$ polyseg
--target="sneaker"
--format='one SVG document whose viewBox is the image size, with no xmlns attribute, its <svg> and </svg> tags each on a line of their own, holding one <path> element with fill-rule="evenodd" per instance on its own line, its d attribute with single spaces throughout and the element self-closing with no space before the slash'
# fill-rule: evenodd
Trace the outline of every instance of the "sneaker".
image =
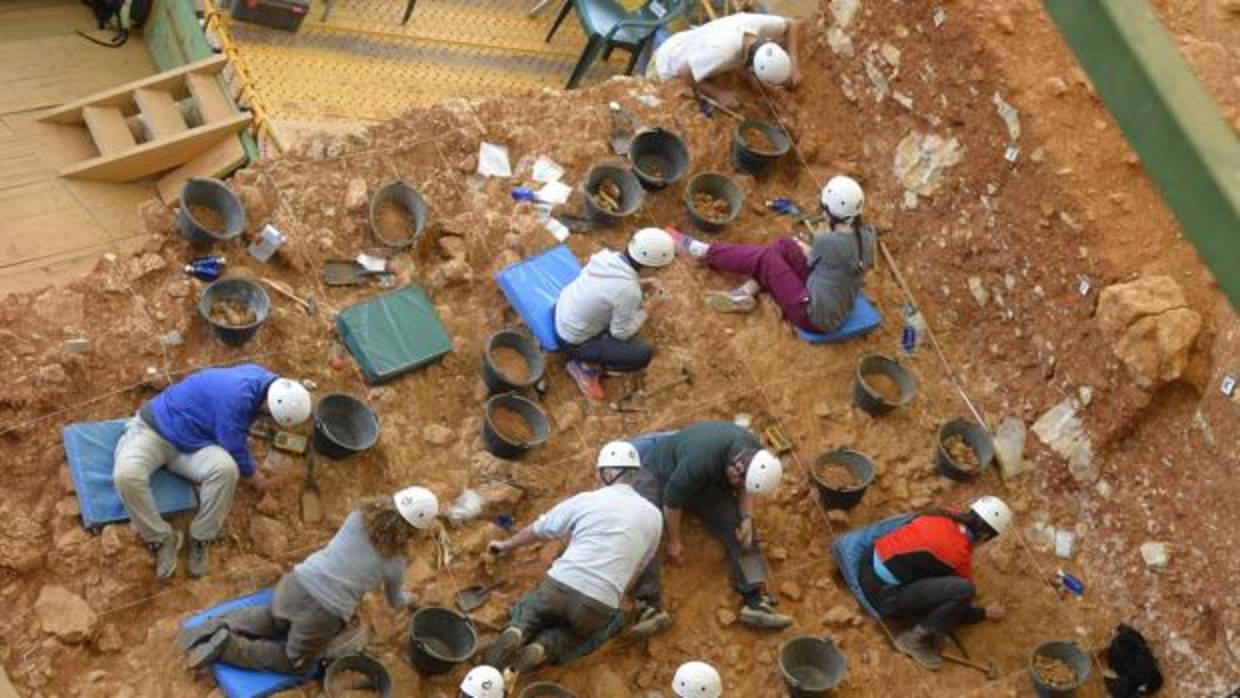
<svg viewBox="0 0 1240 698">
<path fill-rule="evenodd" d="M 171 578 L 176 571 L 178 560 L 178 555 L 184 540 L 184 534 L 174 530 L 162 542 L 149 545 L 155 557 L 155 575 L 157 579 L 162 581 Z"/>
<path fill-rule="evenodd" d="M 637 620 L 630 628 L 629 633 L 632 637 L 640 639 L 653 636 L 669 628 L 673 623 L 673 619 L 667 611 L 655 606 L 644 606 L 641 610 Z"/>
<path fill-rule="evenodd" d="M 546 651 L 542 644 L 534 642 L 523 646 L 512 663 L 512 670 L 519 674 L 528 672 L 534 670 L 546 660 Z"/>
<path fill-rule="evenodd" d="M 229 638 L 229 632 L 227 628 L 219 628 L 206 640 L 195 645 L 188 652 L 186 658 L 186 667 L 190 670 L 196 670 L 205 666 L 219 657 L 223 651 Z"/>
<path fill-rule="evenodd" d="M 504 629 L 484 652 L 482 663 L 496 668 L 507 667 L 513 655 L 521 646 L 523 639 L 521 629 L 511 626 Z"/>
<path fill-rule="evenodd" d="M 196 626 L 181 629 L 178 634 L 177 646 L 180 652 L 187 652 L 194 647 L 210 638 L 219 629 L 228 627 L 219 617 L 207 620 Z"/>
<path fill-rule="evenodd" d="M 708 292 L 705 296 L 705 303 L 709 308 L 718 312 L 729 313 L 744 313 L 751 312 L 756 306 L 756 298 L 740 289 L 734 289 L 729 291 L 718 291 Z"/>
<path fill-rule="evenodd" d="M 606 394 L 601 382 L 601 371 L 579 361 L 571 360 L 566 365 L 566 369 L 570 376 L 574 379 L 579 390 L 583 395 L 592 400 L 601 401 L 606 399 Z"/>
<path fill-rule="evenodd" d="M 744 606 L 739 613 L 740 622 L 750 627 L 766 629 L 781 629 L 790 626 L 793 622 L 793 617 L 775 612 L 769 601 L 765 600 L 753 606 Z"/>
<path fill-rule="evenodd" d="M 338 658 L 360 653 L 364 650 L 369 639 L 369 631 L 367 625 L 359 623 L 343 630 L 332 639 L 324 652 L 324 658 L 329 662 Z"/>
<path fill-rule="evenodd" d="M 209 556 L 208 547 L 211 541 L 203 541 L 196 539 L 191 535 L 188 555 L 187 572 L 191 578 L 200 578 L 206 576 L 209 570 Z"/>
<path fill-rule="evenodd" d="M 943 660 L 933 646 L 933 635 L 919 626 L 917 626 L 902 633 L 895 638 L 894 643 L 896 649 L 910 657 L 920 665 L 928 670 L 935 671 L 939 670 L 943 664 Z"/>
</svg>

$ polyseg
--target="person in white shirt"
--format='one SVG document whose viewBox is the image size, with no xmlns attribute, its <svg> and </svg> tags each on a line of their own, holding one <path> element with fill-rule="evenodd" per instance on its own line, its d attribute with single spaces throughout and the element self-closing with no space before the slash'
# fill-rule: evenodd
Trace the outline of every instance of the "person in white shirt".
<svg viewBox="0 0 1240 698">
<path fill-rule="evenodd" d="M 748 13 L 738 13 L 717 19 L 695 28 L 671 35 L 656 51 L 651 62 L 653 75 L 664 81 L 681 80 L 703 94 L 730 106 L 736 101 L 705 81 L 743 67 L 750 70 L 765 84 L 793 88 L 800 83 L 798 58 L 801 28 L 800 23 L 780 16 Z"/>
<path fill-rule="evenodd" d="M 656 554 L 663 527 L 662 513 L 631 487 L 641 471 L 637 449 L 628 442 L 618 441 L 605 444 L 598 456 L 596 473 L 601 487 L 563 500 L 513 537 L 488 543 L 488 552 L 502 557 L 523 546 L 569 536 L 568 546 L 536 588 L 522 597 L 513 607 L 511 623 L 483 653 L 483 664 L 521 674 L 549 661 L 558 664 L 571 662 L 595 651 L 620 630 L 625 619 L 619 604 L 629 585 Z"/>
</svg>

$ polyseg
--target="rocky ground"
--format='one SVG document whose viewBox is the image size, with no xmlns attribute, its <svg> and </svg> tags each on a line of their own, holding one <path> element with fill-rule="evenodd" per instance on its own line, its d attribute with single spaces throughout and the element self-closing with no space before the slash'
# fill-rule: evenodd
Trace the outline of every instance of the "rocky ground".
<svg viewBox="0 0 1240 698">
<path fill-rule="evenodd" d="M 862 341 L 812 348 L 797 340 L 767 301 L 750 317 L 709 315 L 700 292 L 734 281 L 682 262 L 659 274 L 667 295 L 644 332 L 660 349 L 646 382 L 654 386 L 690 367 L 696 382 L 652 400 L 648 412 L 619 414 L 580 399 L 557 357 L 549 360 L 550 391 L 541 399 L 555 426 L 551 440 L 516 463 L 494 459 L 481 448 L 479 354 L 488 334 L 518 323 L 491 279 L 502 266 L 555 243 L 532 209 L 509 198 L 513 181 L 475 177 L 479 140 L 506 144 L 522 182 L 537 154 L 553 157 L 577 185 L 590 165 L 607 158 L 607 102 L 617 100 L 644 121 L 683 133 L 698 171 L 731 172 L 727 147 L 735 122 L 704 116 L 678 89 L 623 79 L 571 94 L 548 92 L 519 100 L 450 102 L 345 138 L 309 140 L 299 153 L 251 167 L 230 180 L 246 205 L 251 234 L 269 221 L 291 238 L 274 262 L 260 266 L 235 244 L 226 247 L 231 273 L 273 277 L 319 302 L 316 317 L 276 294 L 272 317 L 252 344 L 231 350 L 213 341 L 194 308 L 199 285 L 179 269 L 194 254 L 175 233 L 173 212 L 153 203 L 144 212 L 151 235 L 142 255 L 110 260 L 70 287 L 10 298 L 0 309 L 0 353 L 11 378 L 0 392 L 0 430 L 9 457 L 0 510 L 9 524 L 0 534 L 0 662 L 28 695 L 186 696 L 212 694 L 213 682 L 178 670 L 172 642 L 179 621 L 197 609 L 266 585 L 328 538 L 358 497 L 419 481 L 450 502 L 467 486 L 484 494 L 485 516 L 449 530 L 454 561 L 437 570 L 430 542 L 422 545 L 409 573 L 425 604 L 449 604 L 456 587 L 497 578 L 509 580 L 478 616 L 500 622 L 508 602 L 534 583 L 556 551 L 548 546 L 489 567 L 479 557 L 497 513 L 511 513 L 521 525 L 559 498 L 590 485 L 592 450 L 612 437 L 743 413 L 780 426 L 795 444 L 786 488 L 758 514 L 773 568 L 773 590 L 798 624 L 780 635 L 757 635 L 737 625 L 719 550 L 691 527 L 689 563 L 666 574 L 675 628 L 649 643 L 618 642 L 575 666 L 539 673 L 592 697 L 662 694 L 677 663 L 692 656 L 717 663 L 733 696 L 780 696 L 775 657 L 780 643 L 800 633 L 827 634 L 842 646 L 850 667 L 839 695 L 1026 695 L 1028 651 L 1045 639 L 1073 639 L 1098 652 L 1121 620 L 1145 632 L 1169 677 L 1167 695 L 1213 696 L 1240 685 L 1240 608 L 1232 591 L 1240 566 L 1234 549 L 1238 403 L 1218 391 L 1224 374 L 1240 370 L 1238 322 L 1145 178 L 1137 161 L 1036 3 L 854 4 L 837 0 L 822 8 L 801 90 L 773 96 L 814 176 L 790 157 L 766 180 L 739 177 L 747 206 L 721 239 L 765 241 L 793 230 L 789 220 L 763 211 L 761 201 L 786 194 L 809 206 L 820 182 L 840 170 L 856 174 L 868 190 L 868 217 L 879 226 L 971 399 L 992 427 L 1027 436 L 1021 456 L 963 486 L 937 476 L 930 461 L 937 425 L 969 411 L 929 348 L 903 359 L 922 382 L 915 403 L 885 418 L 871 419 L 850 406 L 852 370 L 864 352 L 898 353 L 902 296 L 885 263 L 866 282 L 886 322 Z M 269 453 L 284 486 L 261 498 L 243 487 L 207 580 L 153 584 L 147 554 L 127 527 L 83 531 L 59 443 L 63 424 L 126 415 L 168 379 L 195 367 L 246 358 L 368 400 L 382 417 L 380 446 L 350 460 L 320 464 L 326 521 L 306 526 L 298 515 L 301 463 Z M 960 633 L 973 654 L 995 660 L 1004 678 L 992 683 L 958 666 L 928 676 L 894 653 L 833 575 L 828 550 L 832 537 L 852 526 L 912 508 L 958 505 L 985 491 L 1013 501 L 1027 546 L 1013 536 L 979 552 L 975 565 L 983 598 L 1004 601 L 1008 617 Z M 330 330 L 331 313 L 380 290 L 324 288 L 317 272 L 322 261 L 372 250 L 364 223 L 366 195 L 397 176 L 414 184 L 430 202 L 433 222 L 420 251 L 392 256 L 399 282 L 424 286 L 457 346 L 443 361 L 382 386 L 367 388 Z M 849 515 L 821 513 L 805 475 L 809 459 L 840 445 L 867 452 L 878 463 L 878 481 Z M 1167 5 L 1172 29 L 1212 67 L 1204 73 L 1226 109 L 1236 107 L 1226 68 L 1235 59 L 1203 21 L 1238 24 L 1223 4 Z M 371 598 L 362 611 L 401 695 L 449 696 L 460 673 L 420 680 L 404 659 L 406 618 Z M 618 246 L 637 225 L 688 225 L 678 188 L 651 194 L 629 226 L 572 236 L 568 244 L 582 259 L 601 245 Z M 1086 581 L 1084 598 L 1060 597 L 1046 580 L 1060 566 Z M 750 86 L 738 85 L 747 113 L 767 119 L 766 108 Z M 1073 557 L 1059 560 L 1050 549 L 1056 532 L 1074 537 Z M 1099 663 L 1083 695 L 1103 695 Z M 88 338 L 89 352 L 67 352 L 65 339 Z M 1021 149 L 1014 163 L 1003 158 L 1012 143 Z M 175 330 L 184 343 L 159 341 Z M 627 387 L 610 378 L 612 396 Z"/>
</svg>

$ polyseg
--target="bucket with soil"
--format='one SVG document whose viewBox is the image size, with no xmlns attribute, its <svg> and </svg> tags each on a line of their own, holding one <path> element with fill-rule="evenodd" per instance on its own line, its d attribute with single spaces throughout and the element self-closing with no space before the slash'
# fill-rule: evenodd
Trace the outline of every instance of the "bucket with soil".
<svg viewBox="0 0 1240 698">
<path fill-rule="evenodd" d="M 603 226 L 615 225 L 623 218 L 635 213 L 641 205 L 643 194 L 641 183 L 633 172 L 617 165 L 603 164 L 592 167 L 587 173 L 584 185 L 585 197 L 585 212 L 587 217 L 596 224 Z"/>
<path fill-rule="evenodd" d="M 738 172 L 759 177 L 768 174 L 780 157 L 787 153 L 791 146 L 791 141 L 784 131 L 769 123 L 756 120 L 748 120 L 739 124 L 734 133 L 732 147 L 733 163 Z"/>
<path fill-rule="evenodd" d="M 729 177 L 715 173 L 702 173 L 693 177 L 687 185 L 684 199 L 688 216 L 693 224 L 701 230 L 711 232 L 718 231 L 738 215 L 742 207 L 744 196 L 738 185 Z"/>
<path fill-rule="evenodd" d="M 557 683 L 548 681 L 531 684 L 521 691 L 518 698 L 577 698 L 577 694 L 573 693 Z"/>
<path fill-rule="evenodd" d="M 378 440 L 379 426 L 376 414 L 366 404 L 354 397 L 343 393 L 330 393 L 321 398 L 314 411 L 314 447 L 317 452 L 338 460 L 373 447 Z"/>
<path fill-rule="evenodd" d="M 546 414 L 535 403 L 514 393 L 503 393 L 490 397 L 484 405 L 484 417 L 482 431 L 484 446 L 489 452 L 498 457 L 508 459 L 516 458 L 531 448 L 545 442 L 551 429 Z"/>
<path fill-rule="evenodd" d="M 426 203 L 422 197 L 413 187 L 402 181 L 394 181 L 383 186 L 371 197 L 369 209 L 369 222 L 372 233 L 379 243 L 391 249 L 405 249 L 411 247 L 416 241 L 426 223 L 428 213 Z"/>
<path fill-rule="evenodd" d="M 271 307 L 270 297 L 262 286 L 252 280 L 236 277 L 218 279 L 203 290 L 198 301 L 199 314 L 208 324 L 217 338 L 226 345 L 236 347 L 242 346 L 255 336 L 269 315 Z"/>
<path fill-rule="evenodd" d="M 1065 698 L 1073 695 L 1087 680 L 1090 668 L 1090 656 L 1075 642 L 1053 641 L 1040 644 L 1032 653 L 1030 659 L 1030 673 L 1035 693 L 1042 698 Z"/>
<path fill-rule="evenodd" d="M 958 417 L 946 423 L 939 430 L 936 451 L 936 463 L 942 475 L 959 482 L 964 482 L 973 478 L 992 462 L 994 455 L 994 448 L 991 436 L 987 429 L 974 421 Z"/>
<path fill-rule="evenodd" d="M 817 489 L 821 504 L 828 509 L 850 509 L 861 501 L 867 488 L 874 480 L 876 471 L 873 461 L 862 453 L 849 449 L 837 449 L 819 455 L 812 464 L 810 470 L 811 477 Z"/>
<path fill-rule="evenodd" d="M 634 166 L 634 173 L 646 189 L 659 190 L 679 180 L 688 169 L 690 158 L 688 149 L 682 139 L 670 132 L 659 128 L 639 132 L 632 141 L 629 154 Z"/>
<path fill-rule="evenodd" d="M 491 335 L 484 349 L 482 357 L 482 373 L 484 381 L 491 393 L 501 393 L 531 386 L 541 380 L 545 367 L 544 359 L 537 340 L 520 332 L 505 330 Z"/>
<path fill-rule="evenodd" d="M 438 607 L 424 607 L 415 611 L 410 621 L 409 640 L 409 654 L 411 662 L 421 675 L 430 676 L 446 673 L 470 658 L 477 649 L 478 640 L 476 631 L 464 616 L 452 610 Z"/>
<path fill-rule="evenodd" d="M 918 382 L 915 376 L 896 361 L 886 356 L 875 354 L 868 354 L 861 357 L 854 375 L 853 403 L 871 416 L 881 416 L 909 403 L 917 391 Z"/>
<path fill-rule="evenodd" d="M 781 675 L 792 698 L 820 698 L 828 695 L 846 676 L 846 662 L 843 654 L 832 640 L 813 636 L 802 636 L 784 643 L 780 649 L 778 662 Z"/>
<path fill-rule="evenodd" d="M 182 188 L 177 219 L 178 228 L 183 237 L 194 245 L 209 245 L 216 242 L 224 242 L 236 238 L 246 227 L 245 211 L 240 200 L 222 181 L 212 178 L 190 178 Z"/>
<path fill-rule="evenodd" d="M 324 694 L 329 698 L 370 698 L 377 696 L 388 698 L 392 697 L 392 682 L 388 671 L 380 661 L 364 654 L 353 654 L 338 658 L 328 664 L 323 680 Z"/>
</svg>

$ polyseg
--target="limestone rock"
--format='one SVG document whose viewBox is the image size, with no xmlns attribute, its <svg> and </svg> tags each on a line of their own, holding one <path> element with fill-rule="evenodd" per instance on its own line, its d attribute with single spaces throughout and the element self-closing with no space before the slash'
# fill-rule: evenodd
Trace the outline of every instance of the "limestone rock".
<svg viewBox="0 0 1240 698">
<path fill-rule="evenodd" d="M 1077 482 L 1092 482 L 1098 478 L 1098 468 L 1093 462 L 1092 442 L 1077 413 L 1072 400 L 1068 399 L 1054 406 L 1040 417 L 1034 424 L 1032 429 L 1039 439 L 1059 455 L 1068 460 L 1069 471 Z"/>
<path fill-rule="evenodd" d="M 34 611 L 43 631 L 56 636 L 67 643 L 78 644 L 89 640 L 94 633 L 98 622 L 96 614 L 82 598 L 62 586 L 48 585 L 41 589 L 34 606 Z"/>
<path fill-rule="evenodd" d="M 1181 287 L 1168 276 L 1149 276 L 1131 282 L 1109 286 L 1100 291 L 1096 315 L 1100 328 L 1108 334 L 1119 336 L 1139 318 L 1163 313 L 1171 309 L 1185 307 L 1187 303 Z"/>
<path fill-rule="evenodd" d="M 843 627 L 857 624 L 856 614 L 847 606 L 840 604 L 829 609 L 823 618 L 823 622 L 829 626 L 838 627 Z"/>
<path fill-rule="evenodd" d="M 946 171 L 963 159 L 964 146 L 955 138 L 946 139 L 936 134 L 924 134 L 913 130 L 903 138 L 897 146 L 894 163 L 894 173 L 903 188 L 922 196 L 931 196 L 936 192 Z"/>
<path fill-rule="evenodd" d="M 716 614 L 716 618 L 720 625 L 725 627 L 734 624 L 737 620 L 737 616 L 736 612 L 729 608 L 722 608 L 717 610 Z"/>
<path fill-rule="evenodd" d="M 430 424 L 423 428 L 422 433 L 422 438 L 428 443 L 434 446 L 443 446 L 447 445 L 453 441 L 455 437 L 454 432 L 449 428 L 440 424 Z"/>
<path fill-rule="evenodd" d="M 362 211 L 367 206 L 368 198 L 367 184 L 365 180 L 359 176 L 350 180 L 346 189 L 344 205 L 347 211 L 354 212 Z"/>
<path fill-rule="evenodd" d="M 803 591 L 800 585 L 793 581 L 785 581 L 779 587 L 779 591 L 780 595 L 793 601 L 800 601 L 803 597 Z"/>
<path fill-rule="evenodd" d="M 1167 543 L 1161 542 L 1149 541 L 1140 545 L 1140 553 L 1147 567 L 1154 570 L 1162 570 L 1166 568 L 1169 562 L 1169 551 Z"/>
<path fill-rule="evenodd" d="M 251 518 L 249 527 L 252 542 L 256 551 L 270 559 L 277 559 L 289 550 L 289 539 L 284 530 L 284 525 L 272 518 L 261 514 L 256 514 Z"/>
<path fill-rule="evenodd" d="M 1175 308 L 1155 316 L 1146 316 L 1133 323 L 1123 335 L 1114 349 L 1116 356 L 1122 360 L 1134 374 L 1139 385 L 1148 388 L 1176 380 L 1182 376 L 1188 364 L 1190 352 L 1202 328 L 1203 320 L 1198 313 L 1187 308 Z"/>
<path fill-rule="evenodd" d="M 524 493 L 521 489 L 502 482 L 491 481 L 482 483 L 474 488 L 482 500 L 485 511 L 506 511 L 511 512 L 513 507 L 523 499 Z"/>
</svg>

